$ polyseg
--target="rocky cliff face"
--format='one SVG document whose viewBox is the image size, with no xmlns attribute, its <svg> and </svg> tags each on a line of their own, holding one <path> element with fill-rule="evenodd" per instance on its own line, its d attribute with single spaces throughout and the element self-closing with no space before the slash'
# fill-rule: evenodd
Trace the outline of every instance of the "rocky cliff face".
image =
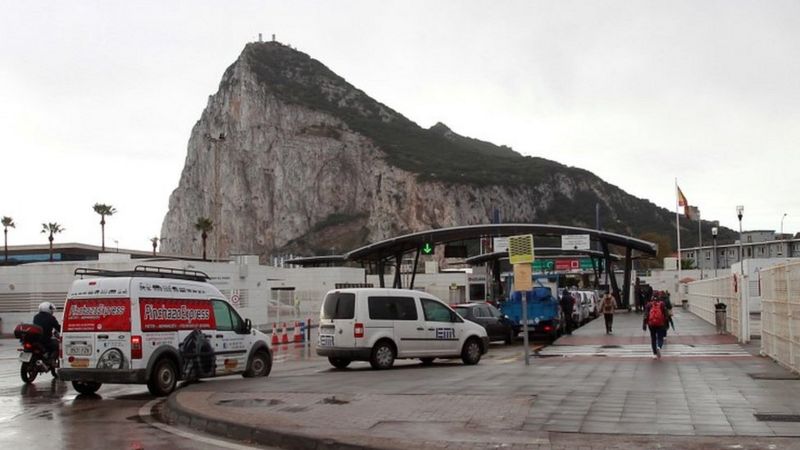
<svg viewBox="0 0 800 450">
<path fill-rule="evenodd" d="M 668 233 L 670 213 L 633 197 L 588 172 L 538 158 L 523 157 L 512 150 L 457 135 L 440 123 L 426 131 L 396 112 L 375 101 L 308 56 L 277 43 L 248 44 L 239 59 L 226 70 L 217 93 L 209 98 L 208 104 L 191 133 L 185 165 L 162 226 L 162 252 L 200 255 L 200 238 L 193 225 L 199 217 L 209 217 L 215 226 L 208 239 L 208 255 L 215 259 L 243 253 L 267 256 L 278 253 L 313 254 L 341 253 L 367 243 L 410 232 L 439 227 L 487 223 L 495 207 L 505 222 L 555 223 L 594 226 L 594 203 L 600 202 L 605 222 L 622 231 L 640 233 L 648 230 Z M 634 214 L 641 229 L 619 228 Z M 510 168 L 505 173 L 500 169 L 485 167 L 498 161 Z M 442 169 L 431 169 L 432 162 L 440 161 Z M 501 181 L 518 175 L 514 183 Z M 526 164 L 529 169 L 513 172 Z"/>
</svg>

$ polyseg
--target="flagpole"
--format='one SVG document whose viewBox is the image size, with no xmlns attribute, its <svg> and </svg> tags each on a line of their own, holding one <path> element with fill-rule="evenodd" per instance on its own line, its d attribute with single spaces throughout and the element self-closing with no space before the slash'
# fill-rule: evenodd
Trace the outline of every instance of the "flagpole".
<svg viewBox="0 0 800 450">
<path fill-rule="evenodd" d="M 678 288 L 680 287 L 681 273 L 681 244 L 680 235 L 679 212 L 679 194 L 677 182 L 677 176 L 675 179 L 676 211 L 676 221 L 677 243 L 677 254 L 678 260 L 677 264 L 678 268 Z"/>
</svg>

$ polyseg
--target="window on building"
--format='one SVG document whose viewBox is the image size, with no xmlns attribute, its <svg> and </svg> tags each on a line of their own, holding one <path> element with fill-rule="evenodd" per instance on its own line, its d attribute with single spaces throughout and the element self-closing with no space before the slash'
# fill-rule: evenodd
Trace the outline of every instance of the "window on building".
<svg viewBox="0 0 800 450">
<path fill-rule="evenodd" d="M 709 251 L 705 251 L 705 258 L 706 260 L 710 260 L 711 256 L 711 252 Z"/>
</svg>

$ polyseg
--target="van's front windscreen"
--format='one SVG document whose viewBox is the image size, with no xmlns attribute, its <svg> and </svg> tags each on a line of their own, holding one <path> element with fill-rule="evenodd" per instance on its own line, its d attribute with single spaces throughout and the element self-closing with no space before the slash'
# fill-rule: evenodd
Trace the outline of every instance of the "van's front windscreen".
<svg viewBox="0 0 800 450">
<path fill-rule="evenodd" d="M 351 293 L 342 293 L 334 292 L 327 295 L 324 301 L 322 313 L 322 319 L 354 319 L 355 294 Z"/>
</svg>

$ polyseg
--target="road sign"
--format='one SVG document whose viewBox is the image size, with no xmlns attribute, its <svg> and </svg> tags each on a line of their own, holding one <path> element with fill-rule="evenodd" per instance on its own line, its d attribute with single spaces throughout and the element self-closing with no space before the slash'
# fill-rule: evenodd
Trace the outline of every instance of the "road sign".
<svg viewBox="0 0 800 450">
<path fill-rule="evenodd" d="M 590 236 L 587 234 L 582 234 L 580 235 L 562 235 L 562 249 L 567 250 L 590 250 Z"/>
<path fill-rule="evenodd" d="M 510 264 L 530 263 L 534 261 L 534 244 L 532 234 L 527 235 L 513 236 L 509 238 L 509 247 L 508 251 Z"/>
<path fill-rule="evenodd" d="M 421 249 L 423 254 L 429 255 L 433 253 L 434 251 L 434 246 L 427 242 L 425 243 L 424 243 Z"/>
<path fill-rule="evenodd" d="M 495 252 L 499 252 L 508 251 L 509 246 L 508 243 L 509 242 L 507 237 L 501 237 L 497 238 L 493 238 L 493 251 Z"/>
<path fill-rule="evenodd" d="M 533 289 L 531 269 L 531 265 L 526 263 L 520 264 L 514 264 L 514 291 L 529 291 Z"/>
<path fill-rule="evenodd" d="M 231 303 L 235 308 L 239 308 L 240 306 L 240 294 L 238 290 L 237 290 L 235 291 L 234 291 L 230 298 Z"/>
</svg>

